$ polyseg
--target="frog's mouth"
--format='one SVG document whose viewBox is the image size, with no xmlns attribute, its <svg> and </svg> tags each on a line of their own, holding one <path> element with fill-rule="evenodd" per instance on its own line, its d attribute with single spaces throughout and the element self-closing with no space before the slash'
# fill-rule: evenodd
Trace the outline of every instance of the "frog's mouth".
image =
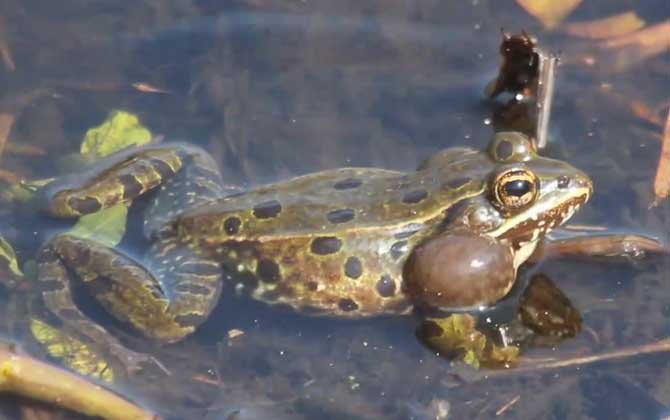
<svg viewBox="0 0 670 420">
<path fill-rule="evenodd" d="M 532 207 L 508 218 L 504 223 L 487 235 L 503 240 L 509 240 L 515 249 L 520 249 L 529 243 L 536 242 L 553 229 L 560 226 L 570 219 L 581 206 L 588 201 L 591 195 L 590 185 L 579 189 L 568 195 L 559 193 L 546 195 L 539 203 L 535 203 Z"/>
<path fill-rule="evenodd" d="M 544 209 L 535 207 L 533 213 L 518 218 L 515 223 L 506 223 L 495 231 L 488 234 L 493 236 L 497 233 L 496 237 L 501 240 L 508 240 L 511 244 L 514 254 L 514 266 L 516 269 L 528 259 L 532 255 L 541 239 L 549 232 L 553 229 L 561 225 L 571 218 L 574 214 L 590 197 L 590 190 L 586 190 L 583 194 L 574 195 L 558 203 L 554 200 L 552 205 Z"/>
</svg>

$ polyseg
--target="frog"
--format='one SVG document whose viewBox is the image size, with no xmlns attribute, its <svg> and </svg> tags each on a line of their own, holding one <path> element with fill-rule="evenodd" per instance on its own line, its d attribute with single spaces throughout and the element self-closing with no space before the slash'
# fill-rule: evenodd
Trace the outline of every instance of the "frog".
<svg viewBox="0 0 670 420">
<path fill-rule="evenodd" d="M 142 256 L 64 232 L 43 243 L 38 254 L 38 281 L 45 306 L 64 326 L 106 349 L 126 366 L 136 368 L 143 362 L 142 353 L 134 352 L 80 309 L 72 296 L 75 287 L 83 287 L 108 314 L 150 340 L 168 344 L 183 340 L 207 320 L 225 289 L 274 305 L 289 306 L 300 314 L 354 319 L 385 315 L 409 315 L 419 307 L 433 307 L 447 312 L 489 307 L 505 297 L 515 283 L 519 268 L 551 230 L 565 223 L 592 195 L 593 185 L 588 175 L 566 162 L 539 155 L 531 138 L 520 132 L 495 132 L 486 148 L 453 147 L 438 151 L 412 172 L 366 167 L 345 167 L 308 174 L 230 194 L 211 154 L 191 144 L 166 143 L 125 150 L 80 173 L 65 176 L 46 187 L 41 194 L 44 210 L 53 217 L 75 218 L 121 204 L 146 200 L 142 215 L 143 233 L 149 244 Z M 437 242 L 444 261 L 438 274 L 421 268 L 432 260 L 419 257 L 419 250 Z"/>
</svg>

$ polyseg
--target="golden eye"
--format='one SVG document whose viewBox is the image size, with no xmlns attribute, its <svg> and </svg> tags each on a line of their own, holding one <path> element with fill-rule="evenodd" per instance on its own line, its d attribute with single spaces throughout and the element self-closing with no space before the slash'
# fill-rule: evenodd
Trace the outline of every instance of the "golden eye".
<svg viewBox="0 0 670 420">
<path fill-rule="evenodd" d="M 537 195 L 537 179 L 533 172 L 523 169 L 513 169 L 500 173 L 495 177 L 493 185 L 494 197 L 498 204 L 505 209 L 511 211 L 521 210 L 531 204 L 535 199 Z"/>
</svg>

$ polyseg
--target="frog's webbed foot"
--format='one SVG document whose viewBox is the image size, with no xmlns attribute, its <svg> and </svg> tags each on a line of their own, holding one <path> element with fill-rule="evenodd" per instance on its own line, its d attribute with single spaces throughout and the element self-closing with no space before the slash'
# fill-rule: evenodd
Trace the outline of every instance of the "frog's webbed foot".
<svg viewBox="0 0 670 420">
<path fill-rule="evenodd" d="M 161 342 L 175 342 L 194 331 L 197 326 L 206 319 L 217 300 L 221 286 L 220 280 L 221 272 L 213 263 L 196 260 L 191 256 L 181 255 L 180 265 L 172 267 L 171 282 L 162 283 L 146 268 L 114 248 L 109 248 L 94 241 L 61 234 L 45 245 L 41 250 L 38 258 L 40 283 L 45 304 L 69 329 L 106 349 L 131 371 L 141 368 L 142 364 L 154 360 L 149 356 L 129 350 L 107 331 L 79 310 L 72 298 L 72 282 L 78 282 L 113 316 L 120 321 L 131 325 L 145 336 Z M 195 266 L 202 268 L 206 264 L 213 269 L 206 273 L 202 272 L 197 275 L 198 284 L 193 284 L 194 274 L 191 269 Z"/>
</svg>

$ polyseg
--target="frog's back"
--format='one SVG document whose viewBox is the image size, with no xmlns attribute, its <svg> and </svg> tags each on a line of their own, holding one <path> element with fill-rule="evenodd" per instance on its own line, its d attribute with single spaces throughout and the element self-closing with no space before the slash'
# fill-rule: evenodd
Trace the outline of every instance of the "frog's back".
<svg viewBox="0 0 670 420">
<path fill-rule="evenodd" d="M 443 217 L 446 210 L 460 200 L 480 193 L 483 186 L 481 174 L 483 164 L 482 155 L 469 149 L 458 149 L 458 153 L 449 150 L 442 153 L 450 159 L 442 159 L 439 166 L 435 163 L 415 172 L 408 173 L 372 168 L 344 168 L 310 174 L 224 198 L 199 207 L 183 214 L 179 221 L 188 233 L 198 237 L 198 225 L 203 227 L 202 237 L 217 237 L 235 240 L 266 240 L 341 234 L 348 231 L 360 232 L 385 230 L 394 234 L 420 229 Z"/>
</svg>

